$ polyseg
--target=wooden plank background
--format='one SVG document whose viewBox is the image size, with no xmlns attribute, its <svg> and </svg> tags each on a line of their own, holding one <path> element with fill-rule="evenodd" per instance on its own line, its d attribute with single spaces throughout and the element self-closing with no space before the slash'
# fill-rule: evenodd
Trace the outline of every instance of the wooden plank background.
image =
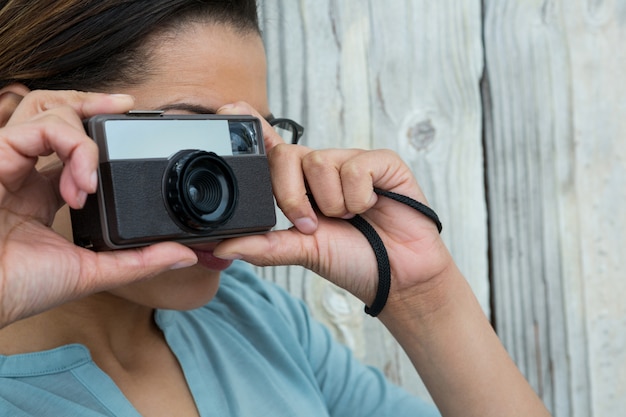
<svg viewBox="0 0 626 417">
<path fill-rule="evenodd" d="M 626 407 L 626 279 L 624 272 L 626 221 L 626 84 L 621 80 L 626 66 L 626 0 L 387 0 L 261 0 L 259 5 L 268 57 L 270 102 L 273 113 L 300 121 L 306 128 L 304 144 L 315 148 L 338 147 L 390 148 L 399 152 L 414 171 L 445 226 L 443 236 L 511 355 L 556 416 L 619 416 Z M 421 395 L 426 393 L 407 358 L 378 322 L 363 315 L 360 302 L 299 267 L 262 268 L 261 273 L 306 300 L 315 316 L 322 321 L 363 360 L 384 370 L 392 380 Z"/>
<path fill-rule="evenodd" d="M 626 86 L 621 79 L 626 66 L 624 47 L 626 24 L 626 1 L 546 1 L 486 0 L 484 29 L 486 57 L 485 118 L 493 285 L 497 330 L 516 361 L 555 414 L 565 416 L 623 416 L 626 400 L 626 285 L 623 264 L 626 254 L 623 243 L 626 227 L 626 137 Z"/>
</svg>

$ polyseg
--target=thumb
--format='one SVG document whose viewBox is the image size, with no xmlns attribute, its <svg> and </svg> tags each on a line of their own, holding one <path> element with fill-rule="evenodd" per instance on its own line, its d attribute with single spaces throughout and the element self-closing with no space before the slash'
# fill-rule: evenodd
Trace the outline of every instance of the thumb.
<svg viewBox="0 0 626 417">
<path fill-rule="evenodd" d="M 213 253 L 216 257 L 229 260 L 242 259 L 257 266 L 298 265 L 306 266 L 306 260 L 317 259 L 317 255 L 311 253 L 307 248 L 312 248 L 316 246 L 306 241 L 315 239 L 311 236 L 300 233 L 294 228 L 286 230 L 273 231 L 265 234 L 241 237 L 224 240 L 215 248 Z"/>
<path fill-rule="evenodd" d="M 87 252 L 94 255 L 83 262 L 87 270 L 93 272 L 82 282 L 86 287 L 81 292 L 87 292 L 100 291 L 154 276 L 166 271 L 188 267 L 197 263 L 197 258 L 192 250 L 182 245 L 170 242 L 166 242 L 142 248 L 118 251 L 94 252 Z"/>
</svg>

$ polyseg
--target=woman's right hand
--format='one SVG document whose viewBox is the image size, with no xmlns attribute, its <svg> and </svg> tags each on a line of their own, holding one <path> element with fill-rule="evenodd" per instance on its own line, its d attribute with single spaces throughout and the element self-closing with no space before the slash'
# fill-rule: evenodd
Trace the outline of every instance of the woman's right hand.
<svg viewBox="0 0 626 417">
<path fill-rule="evenodd" d="M 33 315 L 70 300 L 156 275 L 166 270 L 191 266 L 198 260 L 190 249 L 175 243 L 164 243 L 140 249 L 96 253 L 76 246 L 51 229 L 56 212 L 66 203 L 73 208 L 82 208 L 88 193 L 96 192 L 97 182 L 98 148 L 83 130 L 82 119 L 101 113 L 122 113 L 132 109 L 134 102 L 131 96 L 69 91 L 29 91 L 23 86 L 15 84 L 0 90 L 0 328 L 20 319 Z M 39 157 L 55 153 L 62 164 L 38 170 L 36 165 Z"/>
</svg>

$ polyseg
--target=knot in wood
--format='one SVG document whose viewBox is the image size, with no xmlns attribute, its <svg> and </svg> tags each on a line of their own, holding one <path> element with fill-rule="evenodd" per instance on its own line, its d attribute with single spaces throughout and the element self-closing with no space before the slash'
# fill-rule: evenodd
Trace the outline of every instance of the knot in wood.
<svg viewBox="0 0 626 417">
<path fill-rule="evenodd" d="M 419 151 L 427 149 L 430 145 L 434 142 L 436 134 L 436 130 L 432 123 L 433 122 L 429 119 L 418 122 L 418 123 L 414 125 L 409 127 L 407 131 L 407 137 L 411 146 Z"/>
</svg>

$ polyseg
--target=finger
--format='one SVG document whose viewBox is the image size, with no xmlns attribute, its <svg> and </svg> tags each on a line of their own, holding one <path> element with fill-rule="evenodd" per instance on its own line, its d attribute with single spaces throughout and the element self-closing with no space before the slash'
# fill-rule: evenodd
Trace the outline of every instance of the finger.
<svg viewBox="0 0 626 417">
<path fill-rule="evenodd" d="M 372 207 L 375 202 L 373 196 L 373 187 L 402 194 L 422 202 L 427 203 L 418 183 L 409 168 L 395 152 L 383 149 L 356 153 L 353 157 L 346 160 L 341 166 L 340 173 L 343 189 L 351 191 L 343 193 L 349 211 L 353 213 L 361 213 Z"/>
<path fill-rule="evenodd" d="M 128 95 L 120 94 L 91 93 L 75 91 L 56 91 L 38 90 L 28 94 L 22 99 L 20 104 L 14 111 L 7 124 L 8 125 L 20 123 L 24 122 L 41 113 L 61 107 L 69 107 L 76 113 L 79 120 L 90 117 L 97 114 L 110 113 L 123 113 L 132 109 L 134 105 L 134 98 Z"/>
<path fill-rule="evenodd" d="M 0 127 L 4 126 L 8 121 L 22 100 L 22 96 L 19 95 L 12 92 L 5 92 L 0 94 Z"/>
<path fill-rule="evenodd" d="M 0 165 L 0 177 L 4 186 L 11 191 L 19 189 L 25 179 L 31 175 L 38 156 L 56 152 L 60 160 L 66 164 L 62 178 L 61 193 L 71 207 L 79 208 L 83 194 L 94 192 L 96 187 L 96 174 L 98 150 L 96 144 L 86 136 L 83 129 L 67 122 L 66 118 L 72 115 L 60 116 L 54 112 L 63 112 L 62 108 L 37 117 L 35 121 L 1 129 L 0 134 L 0 159 L 6 162 Z M 70 112 L 65 108 L 66 113 Z"/>
<path fill-rule="evenodd" d="M 85 249 L 81 269 L 85 275 L 79 288 L 79 292 L 87 292 L 100 291 L 154 276 L 169 270 L 178 269 L 189 267 L 197 263 L 197 257 L 191 249 L 180 244 L 169 242 L 165 242 L 142 248 L 107 252 L 92 252 Z"/>
<path fill-rule="evenodd" d="M 345 204 L 349 211 L 356 214 L 363 213 L 366 218 L 370 214 L 368 210 L 376 205 L 377 211 L 387 217 L 381 222 L 381 226 L 387 225 L 395 219 L 400 219 L 405 216 L 401 213 L 405 210 L 415 215 L 414 208 L 400 204 L 388 198 L 379 199 L 377 193 L 374 192 L 374 188 L 391 192 L 408 197 L 423 204 L 429 205 L 417 181 L 408 167 L 396 153 L 389 150 L 376 150 L 361 153 L 348 160 L 342 165 L 340 174 L 344 190 L 354 190 L 350 193 L 344 192 Z M 423 219 L 429 228 L 437 225 L 423 215 Z"/>
<path fill-rule="evenodd" d="M 95 192 L 95 188 L 97 175 L 94 171 L 90 171 L 89 178 L 78 173 L 72 168 L 72 164 L 70 164 L 65 166 L 61 173 L 58 189 L 63 201 L 67 202 L 69 206 L 75 209 L 79 209 L 83 207 L 86 201 L 88 194 Z M 90 184 L 80 186 L 78 182 L 79 179 L 90 178 L 94 178 Z"/>
<path fill-rule="evenodd" d="M 343 198 L 346 209 L 349 213 L 358 214 L 365 212 L 376 204 L 377 198 L 373 188 L 378 188 L 388 191 L 393 191 L 413 198 L 424 199 L 418 184 L 409 168 L 395 152 L 384 149 L 370 151 L 356 150 L 343 150 L 333 151 L 328 155 L 318 156 L 314 154 L 307 155 L 303 162 L 307 178 L 313 176 L 310 171 L 320 178 L 318 188 L 322 186 L 324 181 L 330 181 L 336 170 L 343 192 Z"/>
<path fill-rule="evenodd" d="M 63 165 L 57 158 L 55 161 L 48 164 L 44 166 L 38 170 L 39 174 L 46 178 L 49 184 L 61 184 L 61 177 L 63 173 Z M 60 190 L 60 186 L 56 187 L 51 187 L 50 191 L 51 191 L 55 201 L 54 206 L 54 210 L 55 212 L 62 207 L 66 203 L 61 194 Z M 66 181 L 65 179 L 62 181 Z"/>
<path fill-rule="evenodd" d="M 307 147 L 287 145 L 280 136 L 258 112 L 245 102 L 236 102 L 238 103 L 225 105 L 218 110 L 218 114 L 243 115 L 241 114 L 252 115 L 260 119 L 263 127 L 265 148 L 268 159 L 270 165 L 272 184 L 278 205 L 286 216 L 302 233 L 309 234 L 314 233 L 317 227 L 317 217 L 308 198 L 305 181 L 302 175 L 301 156 L 310 151 Z"/>
<path fill-rule="evenodd" d="M 313 151 L 303 156 L 302 165 L 307 183 L 319 210 L 328 217 L 340 217 L 345 218 L 364 211 L 371 206 L 365 206 L 370 200 L 373 191 L 370 177 L 357 176 L 358 182 L 344 187 L 342 175 L 345 175 L 346 162 L 365 151 L 353 149 L 335 150 Z M 363 191 L 365 191 L 367 198 L 363 202 Z"/>
<path fill-rule="evenodd" d="M 188 267 L 194 265 L 197 261 L 195 254 L 187 247 L 171 242 L 167 242 L 144 248 L 120 251 L 104 252 L 98 253 L 71 245 L 74 250 L 62 246 L 57 248 L 61 251 L 56 261 L 60 259 L 68 260 L 68 256 L 74 260 L 73 255 L 77 256 L 79 261 L 74 268 L 65 269 L 66 275 L 59 275 L 58 280 L 48 281 L 45 285 L 45 291 L 38 292 L 40 301 L 31 295 L 27 301 L 19 304 L 11 311 L 12 317 L 3 317 L 0 321 L 0 328 L 3 320 L 9 323 L 17 319 L 26 317 L 71 300 L 152 277 L 166 271 Z M 50 266 L 54 270 L 58 265 Z"/>
<path fill-rule="evenodd" d="M 281 136 L 277 133 L 261 114 L 256 111 L 252 106 L 244 102 L 236 102 L 238 103 L 223 105 L 217 112 L 218 114 L 233 115 L 251 115 L 256 117 L 261 121 L 264 139 L 265 150 L 267 154 L 277 145 L 285 143 Z"/>
<path fill-rule="evenodd" d="M 332 282 L 348 290 L 365 302 L 371 302 L 371 296 L 374 292 L 374 281 L 365 277 L 372 277 L 375 272 L 376 264 L 372 251 L 368 244 L 349 223 L 339 219 L 326 220 L 327 224 L 335 227 L 332 237 L 324 236 L 320 238 L 310 235 L 301 234 L 294 228 L 286 230 L 274 231 L 261 235 L 255 235 L 228 239 L 220 242 L 213 252 L 215 256 L 224 259 L 242 259 L 252 264 L 259 266 L 300 265 L 330 279 L 334 275 Z M 346 247 L 350 247 L 352 251 L 349 257 L 344 256 Z M 357 277 L 358 283 L 353 280 Z"/>
<path fill-rule="evenodd" d="M 285 230 L 275 231 L 260 235 L 255 235 L 237 238 L 228 239 L 219 243 L 213 252 L 214 256 L 224 259 L 242 259 L 255 265 L 260 266 L 293 265 L 301 265 L 311 267 L 314 265 L 307 265 L 306 259 L 313 260 L 319 258 L 318 254 L 309 254 L 306 248 L 315 248 L 316 244 L 308 244 L 307 240 L 314 238 L 308 235 L 303 235 L 293 229 Z"/>
<path fill-rule="evenodd" d="M 285 144 L 281 144 L 274 147 L 269 154 L 268 159 L 270 166 L 272 185 L 277 204 L 284 214 L 296 227 L 301 232 L 307 234 L 314 233 L 317 228 L 318 220 L 308 195 L 307 186 L 302 169 L 302 158 L 311 150 L 303 146 Z"/>
</svg>

